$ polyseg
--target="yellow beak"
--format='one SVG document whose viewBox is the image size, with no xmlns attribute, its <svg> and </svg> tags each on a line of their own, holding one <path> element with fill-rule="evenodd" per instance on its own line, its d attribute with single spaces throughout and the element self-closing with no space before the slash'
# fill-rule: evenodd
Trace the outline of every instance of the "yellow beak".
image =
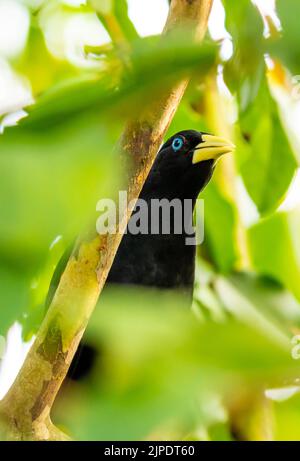
<svg viewBox="0 0 300 461">
<path fill-rule="evenodd" d="M 193 161 L 192 159 L 193 164 L 198 163 L 202 161 L 209 160 L 218 160 L 221 156 L 225 154 L 230 153 L 235 149 L 235 145 L 231 142 L 223 138 L 211 135 L 202 135 L 202 142 L 196 146 L 195 151 L 193 155 Z"/>
</svg>

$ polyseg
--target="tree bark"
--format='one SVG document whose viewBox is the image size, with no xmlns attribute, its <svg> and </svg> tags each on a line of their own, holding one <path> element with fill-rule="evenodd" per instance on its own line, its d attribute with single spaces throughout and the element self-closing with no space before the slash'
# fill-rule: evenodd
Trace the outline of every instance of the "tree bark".
<svg viewBox="0 0 300 461">
<path fill-rule="evenodd" d="M 59 431 L 51 422 L 50 417 L 51 408 L 69 367 L 104 284 L 122 236 L 121 232 L 117 232 L 113 235 L 81 236 L 69 260 L 46 316 L 38 332 L 34 343 L 14 383 L 0 405 L 0 413 L 2 437 L 7 439 L 22 440 L 68 440 L 67 436 Z M 162 140 L 187 86 L 188 79 L 180 81 L 167 91 L 164 97 L 147 107 L 137 120 L 129 122 L 125 129 L 120 142 L 120 156 L 131 164 L 127 182 L 128 202 L 137 199 Z M 201 40 L 205 34 L 207 23 L 213 0 L 172 0 L 169 13 L 163 34 L 167 34 L 178 28 L 187 27 L 196 40 Z M 131 211 L 127 209 L 118 223 L 117 230 L 124 230 Z"/>
</svg>

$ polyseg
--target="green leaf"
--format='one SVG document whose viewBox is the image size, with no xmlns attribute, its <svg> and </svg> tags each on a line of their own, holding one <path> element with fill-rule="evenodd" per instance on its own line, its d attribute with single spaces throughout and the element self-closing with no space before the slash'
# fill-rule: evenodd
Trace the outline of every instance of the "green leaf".
<svg viewBox="0 0 300 461">
<path fill-rule="evenodd" d="M 66 242 L 70 242 L 81 230 L 87 221 L 96 222 L 95 207 L 99 198 L 110 197 L 112 192 L 118 189 L 119 179 L 118 165 L 113 149 L 121 131 L 122 111 L 128 116 L 128 107 L 131 117 L 141 104 L 157 96 L 172 82 L 188 71 L 199 69 L 204 72 L 210 67 L 215 55 L 215 46 L 208 45 L 200 46 L 186 41 L 171 38 L 158 47 L 156 39 L 138 41 L 131 57 L 133 68 L 124 75 L 119 89 L 115 89 L 115 80 L 107 73 L 101 78 L 99 74 L 85 75 L 78 79 L 62 82 L 47 92 L 30 108 L 28 117 L 15 127 L 6 128 L 0 139 L 0 166 L 3 178 L 0 185 L 1 228 L 0 245 L 0 265 L 12 267 L 11 282 L 7 283 L 11 290 L 21 295 L 21 302 L 14 295 L 11 299 L 10 312 L 16 313 L 9 318 L 21 318 L 26 304 L 30 311 L 30 320 L 25 333 L 30 336 L 33 327 L 39 323 L 41 316 L 41 298 L 31 301 L 30 283 L 42 273 L 50 244 L 59 235 L 63 235 Z M 5 291 L 0 303 L 0 309 L 6 310 L 7 295 Z M 153 72 L 160 66 L 162 74 L 153 79 Z M 13 290 L 13 279 L 17 283 Z M 184 59 L 179 57 L 184 52 Z"/>
<path fill-rule="evenodd" d="M 99 18 L 109 34 L 110 34 L 112 40 L 117 46 L 127 41 L 130 42 L 139 38 L 139 35 L 134 25 L 128 15 L 128 4 L 127 0 L 88 0 L 90 5 L 97 13 Z"/>
<path fill-rule="evenodd" d="M 273 279 L 259 276 L 253 273 L 233 273 L 225 277 L 217 272 L 203 260 L 199 258 L 196 273 L 196 283 L 194 291 L 194 299 L 199 303 L 196 309 L 197 318 L 200 309 L 200 314 L 204 314 L 205 319 L 224 323 L 234 318 L 248 326 L 252 326 L 265 334 L 269 334 L 280 341 L 285 342 L 295 328 L 300 327 L 300 304 L 292 294 Z"/>
<path fill-rule="evenodd" d="M 300 254 L 299 250 L 300 246 L 300 212 L 299 209 L 286 213 L 277 213 L 268 218 L 262 220 L 248 231 L 250 250 L 254 266 L 259 273 L 273 277 L 280 282 L 286 287 L 300 300 L 300 287 L 299 283 L 300 275 Z"/>
<path fill-rule="evenodd" d="M 63 260 L 63 254 L 68 253 L 66 250 L 67 243 L 60 235 L 51 245 L 45 259 L 45 262 L 39 271 L 33 277 L 30 285 L 29 294 L 29 300 L 19 316 L 19 320 L 22 325 L 22 335 L 25 341 L 31 340 L 32 335 L 36 333 L 47 311 L 47 296 L 54 272 L 56 268 Z M 68 246 L 73 248 L 73 241 L 72 244 Z"/>
<path fill-rule="evenodd" d="M 0 137 L 0 168 L 3 176 L 0 185 L 1 230 L 0 241 L 0 265 L 1 269 L 0 286 L 0 331 L 18 318 L 22 321 L 29 322 L 25 334 L 30 334 L 33 326 L 38 325 L 44 313 L 44 298 L 53 267 L 45 268 L 45 262 L 49 257 L 49 246 L 59 235 L 63 235 L 66 242 L 71 242 L 88 222 L 96 223 L 96 204 L 100 198 L 110 197 L 113 191 L 118 188 L 119 175 L 113 147 L 120 130 L 109 126 L 99 117 L 86 116 L 45 130 L 34 131 L 22 126 L 8 127 Z M 31 287 L 32 283 L 40 285 L 34 291 Z M 40 280 L 46 270 L 44 281 Z M 27 310 L 27 317 L 22 317 Z"/>
<path fill-rule="evenodd" d="M 20 313 L 25 311 L 29 301 L 29 278 L 25 276 L 21 271 L 17 271 L 14 267 L 9 267 L 7 263 L 1 261 L 0 268 L 0 336 L 5 335 L 8 329 L 12 324 L 19 317 Z"/>
<path fill-rule="evenodd" d="M 81 385 L 67 386 L 57 411 L 56 420 L 70 428 L 73 435 L 78 439 L 133 440 L 147 437 L 160 428 L 174 426 L 184 433 L 190 432 L 194 419 L 200 425 L 211 424 L 214 419 L 221 420 L 214 410 L 214 417 L 208 408 L 215 400 L 216 392 L 220 396 L 237 391 L 242 382 L 246 382 L 249 388 L 262 385 L 266 380 L 272 382 L 297 373 L 297 364 L 290 357 L 289 342 L 277 341 L 277 338 L 235 321 L 228 322 L 226 326 L 209 322 L 199 325 L 188 311 L 183 310 L 179 304 L 177 295 L 142 290 L 117 288 L 105 292 L 86 333 L 90 343 L 99 349 L 98 366 L 90 380 Z"/>
<path fill-rule="evenodd" d="M 72 240 L 87 220 L 94 216 L 97 201 L 103 197 L 109 197 L 119 178 L 112 150 L 118 134 L 112 127 L 108 128 L 100 117 L 85 116 L 68 123 L 37 132 L 22 126 L 7 128 L 0 138 L 0 166 L 3 177 L 0 186 L 1 225 L 0 248 L 0 258 L 6 258 L 12 265 L 32 274 L 37 269 L 47 253 L 50 243 L 59 235 L 64 235 L 67 241 Z M 110 174 L 114 167 L 114 175 Z"/>
<path fill-rule="evenodd" d="M 298 394 L 290 398 L 282 401 L 274 402 L 273 407 L 275 423 L 275 440 L 282 441 L 298 441 L 300 438 L 300 402 L 299 387 L 298 390 Z"/>
<path fill-rule="evenodd" d="M 110 14 L 113 12 L 114 4 L 114 0 L 88 0 L 88 4 L 94 9 L 99 13 L 104 14 L 102 15 Z"/>
<path fill-rule="evenodd" d="M 295 328 L 300 328 L 300 304 L 290 292 L 273 280 L 265 277 L 260 277 L 254 274 L 244 273 L 231 275 L 226 282 L 231 286 L 233 291 L 239 292 L 241 297 L 247 302 L 252 304 L 254 309 L 275 325 L 280 330 L 289 334 Z M 230 305 L 230 300 L 226 297 L 221 295 L 221 299 L 225 300 L 225 304 Z M 242 314 L 242 308 L 240 304 L 237 312 Z M 249 318 L 248 324 L 251 323 Z"/>
<path fill-rule="evenodd" d="M 299 26 L 300 4 L 298 0 L 276 0 L 276 7 L 281 24 L 282 30 L 281 36 L 274 39 L 268 44 L 268 51 L 274 56 L 280 59 L 289 69 L 294 74 L 300 74 L 300 58 L 299 35 Z"/>
<path fill-rule="evenodd" d="M 224 273 L 229 272 L 233 269 L 238 258 L 238 252 L 235 244 L 236 240 L 235 231 L 236 227 L 237 211 L 234 203 L 228 199 L 218 185 L 216 181 L 212 180 L 200 197 L 204 199 L 205 211 L 204 219 L 205 227 L 205 240 L 209 253 L 217 268 Z"/>
<path fill-rule="evenodd" d="M 17 61 L 15 66 L 17 71 L 21 73 L 29 79 L 33 95 L 35 97 L 40 94 L 52 85 L 67 78 L 70 78 L 78 73 L 74 67 L 68 62 L 55 58 L 49 51 L 46 45 L 42 30 L 35 25 L 33 23 L 30 28 L 26 46 L 24 51 Z"/>
<path fill-rule="evenodd" d="M 224 66 L 224 77 L 225 81 L 232 93 L 237 94 L 239 109 L 242 113 L 254 101 L 257 95 L 264 72 L 264 55 L 263 32 L 263 21 L 256 7 L 248 0 L 223 0 L 226 13 L 226 28 L 231 35 L 233 40 L 233 56 Z"/>
<path fill-rule="evenodd" d="M 300 306 L 288 293 L 279 288 L 270 287 L 271 283 L 263 282 L 247 274 L 240 274 L 227 277 L 217 277 L 215 283 L 215 288 L 217 293 L 224 304 L 226 310 L 237 320 L 271 338 L 283 344 L 288 345 L 291 334 L 290 328 L 300 324 Z M 285 305 L 286 313 L 282 308 L 282 301 L 285 301 Z"/>
<path fill-rule="evenodd" d="M 129 41 L 136 40 L 139 36 L 137 31 L 136 30 L 134 25 L 130 19 L 128 15 L 128 5 L 127 0 L 115 0 L 114 8 L 115 14 L 116 17 L 121 27 L 124 34 Z"/>
<path fill-rule="evenodd" d="M 131 57 L 131 69 L 125 72 L 116 89 L 116 82 L 112 78 L 109 70 L 101 76 L 93 75 L 66 83 L 50 90 L 43 95 L 36 104 L 29 109 L 30 117 L 23 120 L 22 125 L 38 129 L 60 123 L 70 117 L 76 117 L 79 113 L 83 115 L 90 111 L 96 111 L 106 116 L 114 111 L 120 114 L 121 109 L 127 115 L 129 106 L 131 115 L 145 104 L 157 97 L 168 87 L 188 72 L 196 71 L 201 74 L 207 72 L 213 64 L 216 54 L 216 47 L 210 43 L 201 45 L 193 43 L 181 34 L 179 32 L 176 37 L 170 37 L 159 43 L 156 37 L 141 39 L 135 42 Z"/>
<path fill-rule="evenodd" d="M 240 128 L 243 136 L 238 139 L 237 155 L 236 155 L 238 167 L 248 192 L 261 214 L 266 214 L 276 209 L 283 200 L 295 173 L 297 166 L 296 158 L 280 120 L 276 103 L 273 100 L 266 82 L 261 86 L 256 100 L 240 118 Z"/>
<path fill-rule="evenodd" d="M 224 79 L 232 93 L 237 95 L 240 128 L 242 132 L 237 151 L 238 166 L 248 192 L 261 214 L 269 213 L 277 208 L 285 196 L 294 174 L 297 164 L 296 155 L 292 150 L 279 115 L 277 105 L 273 100 L 265 77 L 266 69 L 264 58 L 265 48 L 262 19 L 256 7 L 249 0 L 242 0 L 238 2 L 231 0 L 223 0 L 226 11 L 226 26 L 233 39 L 234 52 L 232 57 L 224 66 Z"/>
</svg>

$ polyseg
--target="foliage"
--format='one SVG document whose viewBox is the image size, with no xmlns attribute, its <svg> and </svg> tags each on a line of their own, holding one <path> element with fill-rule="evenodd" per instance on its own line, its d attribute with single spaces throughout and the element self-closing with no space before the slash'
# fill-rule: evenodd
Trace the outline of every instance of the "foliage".
<svg viewBox="0 0 300 461">
<path fill-rule="evenodd" d="M 178 297 L 131 290 L 104 292 L 87 332 L 87 338 L 100 351 L 98 367 L 92 377 L 81 385 L 66 384 L 57 405 L 55 418 L 62 427 L 80 439 L 189 438 L 230 439 L 234 419 L 232 407 L 247 412 L 237 398 L 246 387 L 251 401 L 270 387 L 297 386 L 298 361 L 291 359 L 291 339 L 300 327 L 300 308 L 299 209 L 280 210 L 298 167 L 300 153 L 284 115 L 282 93 L 291 102 L 293 93 L 291 75 L 299 73 L 298 0 L 277 0 L 277 13 L 283 29 L 279 31 L 269 17 L 264 17 L 250 0 L 223 0 L 226 16 L 225 24 L 233 46 L 232 56 L 224 61 L 219 44 L 208 37 L 202 45 L 192 43 L 186 30 L 160 44 L 158 36 L 140 38 L 130 19 L 126 1 L 90 1 L 79 7 L 72 7 L 59 0 L 48 2 L 26 2 L 30 16 L 30 28 L 23 51 L 8 63 L 30 86 L 34 103 L 25 109 L 28 115 L 10 128 L 6 111 L 1 111 L 3 132 L 0 138 L 0 168 L 2 173 L 0 187 L 1 228 L 0 241 L 0 334 L 5 335 L 14 321 L 21 322 L 26 340 L 36 331 L 44 314 L 44 301 L 54 267 L 65 249 L 88 222 L 95 222 L 95 204 L 99 198 L 111 196 L 122 180 L 122 168 L 117 163 L 114 148 L 126 120 L 139 113 L 142 105 L 162 94 L 167 85 L 188 74 L 192 76 L 188 90 L 170 126 L 169 133 L 189 128 L 231 134 L 237 146 L 235 160 L 220 161 L 215 177 L 205 192 L 205 241 L 199 250 L 193 314 L 182 311 Z M 82 41 L 75 64 L 66 53 L 55 54 L 49 44 L 49 22 L 59 17 L 60 27 L 65 27 L 69 20 L 79 16 L 97 21 L 109 36 L 108 43 L 96 45 Z M 276 439 L 299 439 L 299 395 L 274 402 L 269 398 Z M 257 219 L 250 225 L 244 222 L 244 209 L 249 204 L 256 209 Z M 254 438 L 263 438 L 264 428 L 258 427 Z M 247 437 L 251 430 L 246 423 L 241 432 Z M 220 126 L 219 103 L 225 107 Z M 248 202 L 241 202 L 239 183 Z"/>
</svg>

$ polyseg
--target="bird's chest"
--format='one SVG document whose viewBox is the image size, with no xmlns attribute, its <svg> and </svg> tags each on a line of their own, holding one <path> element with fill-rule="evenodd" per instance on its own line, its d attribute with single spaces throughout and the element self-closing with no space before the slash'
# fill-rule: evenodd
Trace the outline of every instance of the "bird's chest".
<svg viewBox="0 0 300 461">
<path fill-rule="evenodd" d="M 195 247 L 186 245 L 182 236 L 168 235 L 126 235 L 123 239 L 110 272 L 108 281 L 116 283 L 152 286 L 162 288 L 177 288 L 188 287 L 192 290 L 194 278 L 195 252 Z"/>
</svg>

